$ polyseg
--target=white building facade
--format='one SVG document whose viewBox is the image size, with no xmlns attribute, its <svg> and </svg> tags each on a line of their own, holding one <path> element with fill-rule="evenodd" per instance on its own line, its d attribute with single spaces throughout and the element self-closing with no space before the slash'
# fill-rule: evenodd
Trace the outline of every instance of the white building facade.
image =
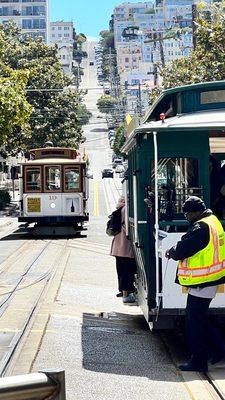
<svg viewBox="0 0 225 400">
<path fill-rule="evenodd" d="M 155 0 L 154 4 L 150 2 L 134 3 L 123 3 L 115 8 L 113 14 L 113 20 L 115 43 L 115 47 L 117 51 L 117 61 L 121 84 L 126 85 L 128 96 L 130 90 L 133 94 L 132 82 L 141 85 L 141 91 L 143 86 L 143 80 L 151 87 L 160 83 L 160 77 L 156 67 L 157 63 L 166 64 L 183 56 L 187 57 L 193 47 L 192 26 L 192 5 L 200 2 L 200 0 Z M 210 3 L 210 0 L 205 3 Z M 138 73 L 140 78 L 138 80 Z M 138 90 L 140 91 L 140 85 Z"/>
<path fill-rule="evenodd" d="M 0 23 L 3 24 L 13 21 L 21 28 L 23 34 L 28 35 L 34 38 L 40 36 L 42 37 L 46 44 L 49 42 L 49 0 L 38 0 L 40 1 L 32 0 L 1 0 L 0 5 Z"/>
<path fill-rule="evenodd" d="M 50 45 L 57 45 L 58 49 L 58 55 L 63 67 L 64 71 L 69 74 L 72 72 L 73 62 L 73 54 L 74 32 L 74 27 L 73 22 L 56 21 L 50 23 Z"/>
</svg>

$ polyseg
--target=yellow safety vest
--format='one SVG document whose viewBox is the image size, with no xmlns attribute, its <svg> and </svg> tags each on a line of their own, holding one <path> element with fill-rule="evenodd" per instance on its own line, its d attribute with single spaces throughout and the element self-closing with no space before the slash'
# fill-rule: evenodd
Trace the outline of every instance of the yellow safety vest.
<svg viewBox="0 0 225 400">
<path fill-rule="evenodd" d="M 199 285 L 204 283 L 217 281 L 225 276 L 225 233 L 223 229 L 222 225 L 216 216 L 212 215 L 201 219 L 199 222 L 205 222 L 209 226 L 210 238 L 208 245 L 203 249 L 194 255 L 186 259 L 179 261 L 178 266 L 178 280 L 181 286 L 186 286 Z"/>
</svg>

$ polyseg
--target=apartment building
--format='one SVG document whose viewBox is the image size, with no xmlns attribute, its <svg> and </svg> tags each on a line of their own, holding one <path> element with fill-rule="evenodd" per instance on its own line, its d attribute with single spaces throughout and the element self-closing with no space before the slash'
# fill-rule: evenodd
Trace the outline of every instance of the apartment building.
<svg viewBox="0 0 225 400">
<path fill-rule="evenodd" d="M 4 24 L 10 21 L 14 21 L 21 29 L 23 34 L 28 35 L 34 38 L 40 36 L 41 36 L 46 43 L 48 43 L 49 35 L 49 0 L 38 0 L 40 1 L 32 0 L 0 0 L 0 23 Z"/>
<path fill-rule="evenodd" d="M 128 86 L 132 86 L 131 82 L 137 82 L 139 72 L 141 86 L 143 86 L 143 81 L 149 82 L 149 85 L 155 84 L 159 84 L 160 80 L 159 74 L 155 74 L 157 62 L 167 63 L 184 56 L 188 56 L 193 46 L 192 29 L 192 6 L 201 0 L 156 0 L 152 4 L 151 2 L 133 3 L 123 3 L 115 8 L 112 17 L 115 41 L 115 45 L 117 52 L 117 57 L 118 69 L 122 84 L 130 82 Z M 138 57 L 130 50 L 137 47 L 140 49 Z M 210 3 L 211 0 L 207 0 L 206 3 Z M 128 34 L 133 31 L 134 34 Z"/>
<path fill-rule="evenodd" d="M 56 21 L 50 23 L 50 45 L 57 45 L 58 49 L 58 54 L 60 61 L 61 59 L 62 66 L 65 72 L 69 74 L 72 72 L 73 60 L 73 53 L 74 31 L 74 27 L 73 22 Z"/>
</svg>

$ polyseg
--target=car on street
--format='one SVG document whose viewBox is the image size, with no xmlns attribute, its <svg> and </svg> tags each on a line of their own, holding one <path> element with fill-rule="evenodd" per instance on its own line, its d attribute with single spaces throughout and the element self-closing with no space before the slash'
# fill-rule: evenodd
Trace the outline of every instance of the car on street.
<svg viewBox="0 0 225 400">
<path fill-rule="evenodd" d="M 125 170 L 124 166 L 119 164 L 119 165 L 116 166 L 115 171 L 117 173 L 121 173 L 125 172 Z"/>
<path fill-rule="evenodd" d="M 93 171 L 90 169 L 88 169 L 86 173 L 87 178 L 92 179 L 93 179 Z"/>
<path fill-rule="evenodd" d="M 108 136 L 109 140 L 111 137 L 115 137 L 115 133 L 116 135 L 115 131 L 111 130 L 108 132 Z"/>
<path fill-rule="evenodd" d="M 113 160 L 112 167 L 112 168 L 116 168 L 118 165 L 122 165 L 123 160 L 121 159 L 123 158 L 116 158 Z"/>
<path fill-rule="evenodd" d="M 113 169 L 109 168 L 106 168 L 102 170 L 102 179 L 105 178 L 113 178 L 114 174 L 114 173 Z"/>
</svg>

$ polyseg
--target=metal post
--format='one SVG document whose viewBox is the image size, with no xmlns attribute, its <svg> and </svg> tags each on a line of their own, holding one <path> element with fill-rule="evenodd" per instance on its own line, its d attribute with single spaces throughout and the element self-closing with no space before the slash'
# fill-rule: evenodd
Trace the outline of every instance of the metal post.
<svg viewBox="0 0 225 400">
<path fill-rule="evenodd" d="M 155 188 L 155 249 L 156 269 L 156 303 L 159 308 L 160 301 L 160 297 L 161 293 L 159 293 L 159 257 L 158 253 L 159 237 L 159 215 L 158 188 L 158 153 L 157 136 L 157 132 L 155 131 L 153 132 L 154 150 L 154 158 Z"/>
<path fill-rule="evenodd" d="M 55 398 L 52 399 L 57 400 L 66 400 L 66 396 L 65 379 L 65 372 L 66 371 L 58 369 L 60 370 L 41 370 L 40 373 L 43 373 L 48 377 L 54 382 L 58 385 L 58 388 L 59 390 Z"/>
<path fill-rule="evenodd" d="M 197 31 L 196 33 L 197 29 L 195 24 L 195 20 L 196 22 L 198 12 L 197 11 L 197 6 L 198 5 L 194 4 L 192 6 L 192 22 L 193 38 L 193 47 L 194 51 L 196 49 L 197 39 Z"/>
<path fill-rule="evenodd" d="M 137 179 L 136 175 L 133 175 L 133 198 L 134 216 L 134 241 L 137 246 L 139 244 L 138 237 L 138 218 L 137 201 Z"/>
<path fill-rule="evenodd" d="M 49 370 L 38 373 L 34 373 L 25 375 L 6 377 L 0 379 L 0 400 L 42 400 L 46 399 L 59 400 L 66 400 L 65 383 L 65 374 L 63 370 L 49 371 Z"/>
</svg>

